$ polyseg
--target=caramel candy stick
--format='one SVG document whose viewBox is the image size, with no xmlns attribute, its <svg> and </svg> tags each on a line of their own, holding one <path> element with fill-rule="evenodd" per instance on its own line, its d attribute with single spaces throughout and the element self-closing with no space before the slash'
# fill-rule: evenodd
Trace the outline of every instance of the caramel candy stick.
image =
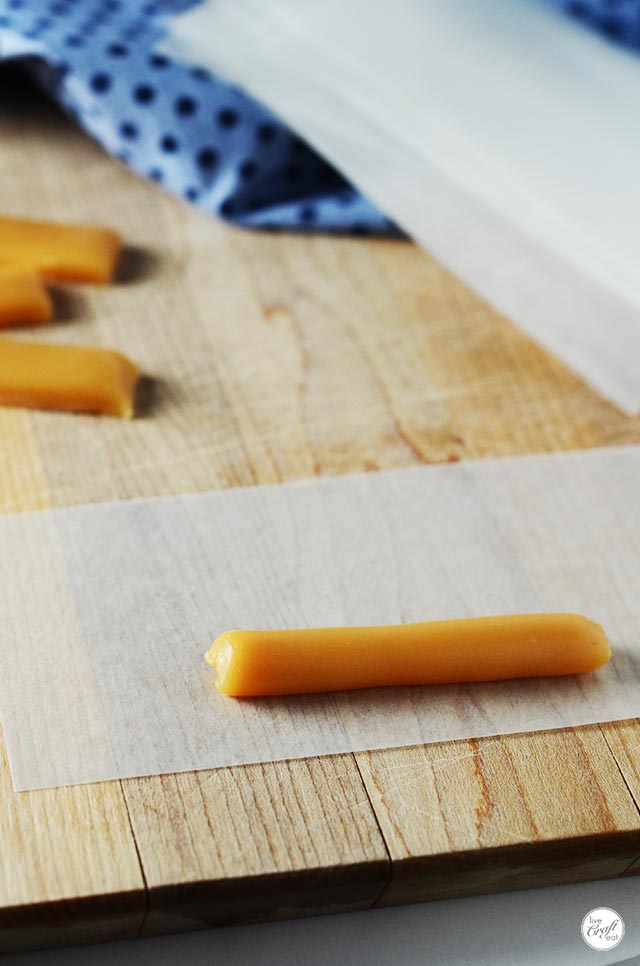
<svg viewBox="0 0 640 966">
<path fill-rule="evenodd" d="M 9 266 L 0 266 L 0 326 L 28 324 L 50 321 L 53 312 L 51 299 L 39 274 L 33 269 Z"/>
<path fill-rule="evenodd" d="M 120 237 L 112 230 L 99 227 L 64 224 L 0 217 L 0 262 L 6 262 L 35 269 L 48 279 L 66 281 L 104 283 L 112 278 L 121 245 Z"/>
<path fill-rule="evenodd" d="M 204 659 L 216 669 L 216 686 L 221 692 L 238 697 L 327 692 L 394 685 L 423 685 L 491 681 L 528 677 L 571 675 L 590 671 L 607 662 L 612 654 L 603 627 L 579 615 L 541 613 L 370 627 L 349 627 L 280 631 L 227 631 L 218 637 Z"/>
<path fill-rule="evenodd" d="M 0 404 L 23 407 L 103 413 L 127 418 L 133 416 L 135 387 L 140 374 L 138 369 L 126 356 L 111 350 L 78 346 L 21 342 L 0 339 Z"/>
</svg>

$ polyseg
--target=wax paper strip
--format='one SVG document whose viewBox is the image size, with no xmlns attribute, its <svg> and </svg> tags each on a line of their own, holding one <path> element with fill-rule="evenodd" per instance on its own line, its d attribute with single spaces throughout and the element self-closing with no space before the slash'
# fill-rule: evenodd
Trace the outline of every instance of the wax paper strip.
<svg viewBox="0 0 640 966">
<path fill-rule="evenodd" d="M 15 788 L 23 789 L 583 724 L 640 715 L 640 509 L 638 495 L 640 446 L 557 455 L 469 462 L 173 497 L 9 515 L 0 518 L 2 617 L 0 624 L 0 707 Z M 218 693 L 202 653 L 223 629 L 376 624 L 529 611 L 575 611 L 602 622 L 612 641 L 614 660 L 598 671 L 577 677 L 452 686 L 368 690 L 321 695 L 237 700 Z"/>
</svg>

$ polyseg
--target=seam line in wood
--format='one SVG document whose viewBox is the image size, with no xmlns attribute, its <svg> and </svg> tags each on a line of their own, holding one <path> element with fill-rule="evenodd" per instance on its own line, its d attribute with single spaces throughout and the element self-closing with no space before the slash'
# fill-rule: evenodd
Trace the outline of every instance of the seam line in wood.
<svg viewBox="0 0 640 966">
<path fill-rule="evenodd" d="M 372 901 L 370 908 L 376 908 L 389 888 L 391 884 L 393 873 L 393 861 L 390 848 L 379 820 L 378 815 L 368 789 L 367 784 L 361 771 L 356 753 L 352 753 L 351 757 L 353 761 L 361 782 L 364 791 L 386 852 L 387 860 L 387 877 L 385 882 L 378 893 Z"/>
<path fill-rule="evenodd" d="M 637 811 L 640 817 L 640 804 L 636 798 L 630 785 L 627 780 L 621 765 L 607 737 L 606 730 L 600 723 L 598 729 L 602 735 L 606 745 L 614 761 L 622 780 Z M 618 877 L 624 876 L 640 859 L 640 853 L 619 873 Z"/>
<path fill-rule="evenodd" d="M 133 825 L 126 793 L 124 787 L 125 780 L 120 779 L 118 783 L 119 784 L 130 830 L 137 858 L 144 889 L 144 904 L 139 924 L 135 938 L 139 938 L 143 931 L 149 914 L 150 906 L 150 892 L 140 850 Z"/>
<path fill-rule="evenodd" d="M 637 864 L 640 858 L 640 855 L 638 855 L 624 869 L 620 871 L 617 877 L 626 877 L 631 869 Z"/>
<path fill-rule="evenodd" d="M 640 804 L 636 798 L 630 785 L 627 780 L 621 765 L 616 756 L 615 752 L 610 743 L 607 736 L 606 731 L 600 722 L 598 728 L 604 739 L 606 745 L 613 759 L 631 799 L 640 817 Z M 634 719 L 639 721 L 640 719 Z M 617 722 L 611 722 L 614 724 Z"/>
</svg>

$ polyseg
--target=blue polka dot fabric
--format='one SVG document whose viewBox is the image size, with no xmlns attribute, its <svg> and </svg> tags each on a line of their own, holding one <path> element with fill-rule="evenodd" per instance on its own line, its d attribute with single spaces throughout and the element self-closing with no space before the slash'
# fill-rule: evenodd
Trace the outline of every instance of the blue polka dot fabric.
<svg viewBox="0 0 640 966">
<path fill-rule="evenodd" d="M 194 69 L 157 52 L 157 43 L 163 34 L 162 17 L 192 5 L 181 0 L 150 3 L 145 0 L 0 0 L 0 59 L 22 59 L 25 66 L 65 110 L 108 151 L 142 175 L 204 209 L 245 226 L 347 232 L 365 234 L 397 234 L 396 227 L 300 138 L 262 105 L 203 70 Z"/>
<path fill-rule="evenodd" d="M 0 60 L 20 58 L 49 93 L 106 149 L 142 175 L 206 210 L 245 226 L 350 232 L 364 234 L 398 234 L 396 227 L 333 168 L 264 107 L 209 73 L 183 65 L 155 51 L 156 43 L 162 37 L 162 16 L 192 6 L 195 0 L 165 0 L 151 4 L 148 0 L 0 0 Z M 551 0 L 579 22 L 592 26 L 609 38 L 640 49 L 640 0 Z"/>
<path fill-rule="evenodd" d="M 594 28 L 606 37 L 634 48 L 640 51 L 640 0 L 553 0 L 567 13 L 581 23 Z"/>
</svg>

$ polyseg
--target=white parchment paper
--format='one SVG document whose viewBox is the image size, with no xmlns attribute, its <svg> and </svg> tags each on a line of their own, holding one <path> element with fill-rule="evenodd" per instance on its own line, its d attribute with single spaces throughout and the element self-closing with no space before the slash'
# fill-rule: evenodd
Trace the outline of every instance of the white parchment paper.
<svg viewBox="0 0 640 966">
<path fill-rule="evenodd" d="M 545 456 L 471 462 L 106 505 L 55 510 L 0 517 L 0 708 L 16 790 L 40 787 L 597 722 L 640 715 L 640 446 Z M 572 678 L 424 688 L 384 689 L 329 695 L 237 700 L 219 694 L 202 655 L 217 634 L 232 627 L 265 628 L 395 622 L 544 610 L 581 612 L 605 625 L 612 642 L 615 660 L 593 674 Z"/>
<path fill-rule="evenodd" d="M 640 162 L 640 125 L 633 123 L 640 97 L 640 57 L 606 41 L 542 0 L 349 0 L 209 0 L 170 20 L 166 49 L 226 76 L 274 109 L 433 255 L 630 414 L 640 410 L 640 284 L 636 265 L 640 248 L 640 193 L 636 187 Z"/>
</svg>

